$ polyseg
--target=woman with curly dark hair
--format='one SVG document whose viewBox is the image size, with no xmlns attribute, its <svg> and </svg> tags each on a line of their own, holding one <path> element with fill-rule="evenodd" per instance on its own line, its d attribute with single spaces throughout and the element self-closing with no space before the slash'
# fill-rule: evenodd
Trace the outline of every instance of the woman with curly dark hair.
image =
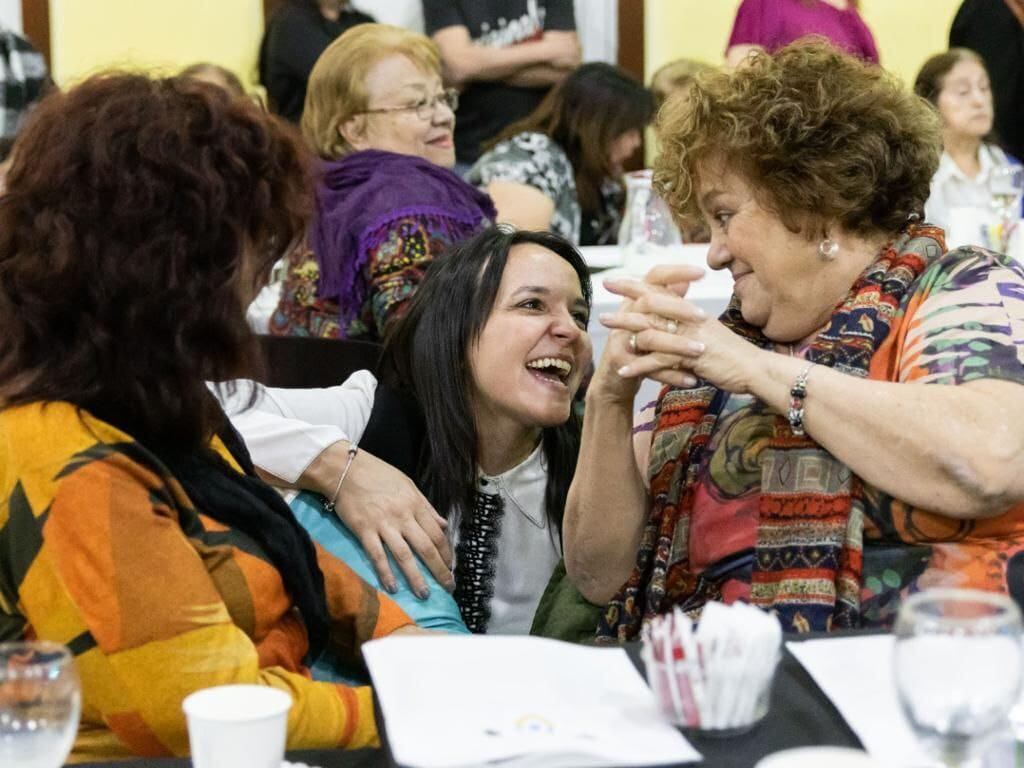
<svg viewBox="0 0 1024 768">
<path fill-rule="evenodd" d="M 243 310 L 278 255 L 303 232 L 307 215 L 307 162 L 297 137 L 254 105 L 192 79 L 108 74 L 44 100 L 23 133 L 0 205 L 0 327 L 0 595 L 0 637 L 49 639 L 71 647 L 82 682 L 83 718 L 73 758 L 181 754 L 189 748 L 181 701 L 193 690 L 231 682 L 284 688 L 293 698 L 288 727 L 290 747 L 363 746 L 377 743 L 370 691 L 310 681 L 306 665 L 326 649 L 354 660 L 361 642 L 408 627 L 409 619 L 390 600 L 367 587 L 345 566 L 316 548 L 275 492 L 255 477 L 248 456 L 203 380 L 224 381 L 250 370 L 253 352 Z"/>
<path fill-rule="evenodd" d="M 656 268 L 642 281 L 616 281 L 609 286 L 628 299 L 621 312 L 601 319 L 614 330 L 589 390 L 579 466 L 567 503 L 564 528 L 567 572 L 588 599 L 606 606 L 598 633 L 604 638 L 632 638 L 645 617 L 679 607 L 698 614 L 707 600 L 746 601 L 776 613 L 789 632 L 887 624 L 903 595 L 935 584 L 1016 592 L 1024 580 L 1024 375 L 1024 268 L 1005 256 L 976 248 L 946 249 L 942 230 L 919 223 L 940 150 L 940 130 L 934 110 L 883 71 L 820 44 L 797 43 L 771 56 L 762 54 L 734 73 L 703 72 L 685 96 L 669 102 L 658 118 L 661 147 L 655 181 L 678 217 L 704 217 L 712 229 L 708 266 L 730 270 L 736 282 L 733 302 L 720 319 L 706 318 L 685 296 L 685 283 L 699 278 L 699 269 L 677 266 Z M 631 406 L 639 379 L 647 375 L 666 384 L 656 408 L 643 415 L 633 446 Z"/>
</svg>

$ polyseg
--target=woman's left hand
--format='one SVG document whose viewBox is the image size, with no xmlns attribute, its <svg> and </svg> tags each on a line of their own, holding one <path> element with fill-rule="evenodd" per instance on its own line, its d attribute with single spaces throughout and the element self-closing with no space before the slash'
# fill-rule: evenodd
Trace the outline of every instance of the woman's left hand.
<svg viewBox="0 0 1024 768">
<path fill-rule="evenodd" d="M 653 268 L 643 280 L 619 279 L 606 281 L 605 285 L 612 292 L 630 300 L 619 312 L 602 314 L 599 320 L 608 328 L 628 331 L 634 334 L 636 358 L 618 371 L 624 377 L 648 377 L 684 387 L 687 372 L 731 393 L 749 393 L 749 383 L 754 372 L 754 361 L 762 351 L 727 328 L 715 318 L 709 318 L 694 305 L 673 291 L 671 286 L 682 281 L 680 274 L 686 267 L 667 265 Z M 666 356 L 673 361 L 673 367 L 665 368 Z"/>
</svg>

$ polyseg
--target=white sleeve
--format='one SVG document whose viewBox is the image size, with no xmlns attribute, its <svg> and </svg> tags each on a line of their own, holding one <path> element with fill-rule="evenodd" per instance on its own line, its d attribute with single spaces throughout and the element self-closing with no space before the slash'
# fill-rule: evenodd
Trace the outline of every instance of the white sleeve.
<svg viewBox="0 0 1024 768">
<path fill-rule="evenodd" d="M 340 440 L 359 441 L 369 419 L 377 381 L 369 371 L 358 371 L 342 384 L 333 387 L 310 389 L 266 388 L 247 380 L 234 381 L 234 392 L 229 393 L 223 388 L 213 388 L 232 423 L 242 436 L 250 453 L 255 466 L 289 483 L 295 483 L 313 460 L 329 446 Z M 253 407 L 247 407 L 253 387 L 258 390 Z"/>
<path fill-rule="evenodd" d="M 276 310 L 281 298 L 283 283 L 277 282 L 263 287 L 247 309 L 246 318 L 250 327 L 255 333 L 264 334 L 268 333 L 270 320 Z"/>
</svg>

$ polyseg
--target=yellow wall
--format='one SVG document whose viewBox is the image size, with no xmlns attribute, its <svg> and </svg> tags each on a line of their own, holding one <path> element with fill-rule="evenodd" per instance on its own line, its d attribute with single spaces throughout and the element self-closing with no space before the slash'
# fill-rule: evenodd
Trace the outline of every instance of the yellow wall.
<svg viewBox="0 0 1024 768">
<path fill-rule="evenodd" d="M 740 0 L 647 0 L 645 24 L 646 43 L 645 54 L 648 77 L 658 67 L 674 58 L 687 57 L 718 64 L 722 59 L 734 16 Z M 862 15 L 875 36 L 883 65 L 910 83 L 927 57 L 946 48 L 950 24 L 962 0 L 862 0 Z"/>
<path fill-rule="evenodd" d="M 98 70 L 110 67 L 124 67 L 171 72 L 200 60 L 218 63 L 234 71 L 249 85 L 255 80 L 255 65 L 263 23 L 262 0 L 50 0 L 52 68 L 55 81 L 64 86 Z"/>
</svg>

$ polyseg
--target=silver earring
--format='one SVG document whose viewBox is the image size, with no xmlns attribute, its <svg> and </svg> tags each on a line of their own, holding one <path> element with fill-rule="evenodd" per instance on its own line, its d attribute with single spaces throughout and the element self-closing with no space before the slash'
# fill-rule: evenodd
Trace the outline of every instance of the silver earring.
<svg viewBox="0 0 1024 768">
<path fill-rule="evenodd" d="M 839 250 L 839 244 L 835 241 L 827 237 L 819 242 L 818 249 L 819 256 L 826 261 L 831 261 L 835 259 Z"/>
</svg>

